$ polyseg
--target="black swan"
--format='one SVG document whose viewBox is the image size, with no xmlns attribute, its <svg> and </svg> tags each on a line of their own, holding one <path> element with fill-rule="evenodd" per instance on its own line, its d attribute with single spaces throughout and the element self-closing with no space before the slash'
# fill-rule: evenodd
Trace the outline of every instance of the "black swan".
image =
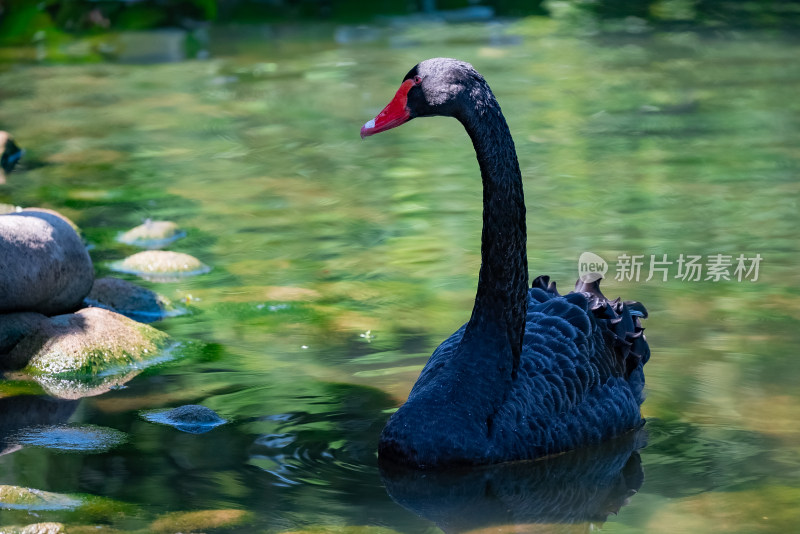
<svg viewBox="0 0 800 534">
<path fill-rule="evenodd" d="M 500 108 L 486 81 L 470 64 L 453 59 L 437 58 L 420 62 L 405 77 L 394 98 L 381 113 L 361 128 L 362 138 L 400 125 L 418 116 L 452 116 L 461 122 L 473 142 L 482 176 L 483 200 L 482 260 L 475 302 L 470 320 L 434 351 L 405 402 L 389 419 L 379 439 L 379 459 L 419 468 L 486 464 L 543 457 L 604 441 L 641 426 L 644 379 L 643 368 L 650 354 L 639 319 L 647 314 L 642 304 L 607 300 L 599 290 L 599 280 L 586 282 L 579 279 L 574 292 L 561 296 L 547 276 L 540 276 L 528 287 L 525 209 L 521 175 L 512 137 Z"/>
</svg>

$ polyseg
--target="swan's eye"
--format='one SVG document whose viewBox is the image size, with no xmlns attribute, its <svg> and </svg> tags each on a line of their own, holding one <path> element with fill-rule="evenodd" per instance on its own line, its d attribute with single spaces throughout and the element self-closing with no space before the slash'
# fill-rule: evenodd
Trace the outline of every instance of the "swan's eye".
<svg viewBox="0 0 800 534">
<path fill-rule="evenodd" d="M 413 81 L 414 85 L 419 85 L 422 83 L 422 79 L 419 75 L 415 75 L 417 76 L 414 76 Z"/>
</svg>

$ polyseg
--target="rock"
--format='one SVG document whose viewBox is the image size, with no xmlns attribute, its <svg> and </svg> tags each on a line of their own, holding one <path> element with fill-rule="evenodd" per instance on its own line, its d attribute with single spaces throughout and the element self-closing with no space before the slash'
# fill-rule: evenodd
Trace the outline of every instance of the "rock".
<svg viewBox="0 0 800 534">
<path fill-rule="evenodd" d="M 0 527 L 0 533 L 5 534 L 64 534 L 68 532 L 62 523 L 50 522 L 38 523 L 21 526 L 16 525 Z"/>
<path fill-rule="evenodd" d="M 71 510 L 79 507 L 83 503 L 80 499 L 63 494 L 47 492 L 40 490 L 8 485 L 0 485 L 0 500 L 3 504 L 3 508 L 32 511 L 36 511 Z"/>
<path fill-rule="evenodd" d="M 164 411 L 155 411 L 144 413 L 142 416 L 148 421 L 172 426 L 181 431 L 196 434 L 204 433 L 227 422 L 212 410 L 202 405 L 185 405 L 180 407 Z"/>
<path fill-rule="evenodd" d="M 130 534 L 130 530 L 122 531 L 106 525 L 76 525 L 70 524 L 67 534 Z"/>
<path fill-rule="evenodd" d="M 191 255 L 175 252 L 154 250 L 140 252 L 133 255 L 120 262 L 115 263 L 112 268 L 118 271 L 137 275 L 153 281 L 169 281 L 208 272 L 210 268 Z"/>
<path fill-rule="evenodd" d="M 104 308 L 121 314 L 138 321 L 147 323 L 159 320 L 168 315 L 176 314 L 169 301 L 164 297 L 150 290 L 121 279 L 107 277 L 96 280 L 88 296 L 84 299 L 84 303 L 88 306 Z M 0 328 L 0 352 L 2 349 L 2 332 Z"/>
<path fill-rule="evenodd" d="M 0 502 L 5 513 L 9 510 L 15 510 L 21 512 L 27 512 L 30 516 L 37 517 L 39 512 L 75 511 L 75 516 L 83 518 L 90 517 L 95 521 L 106 522 L 124 520 L 131 511 L 131 506 L 104 497 L 82 494 L 67 494 L 50 492 L 31 488 L 7 485 L 0 485 Z M 90 532 L 82 527 L 76 527 L 75 531 L 70 525 L 68 532 Z M 95 532 L 111 532 L 93 526 Z M 0 527 L 0 533 L 6 533 L 5 527 Z M 41 531 L 30 530 L 25 533 L 30 534 Z M 39 523 L 38 525 L 50 525 L 50 523 Z M 42 532 L 60 532 L 43 530 Z M 25 517 L 24 513 L 18 516 Z"/>
<path fill-rule="evenodd" d="M 2 153 L 0 153 L 0 184 L 5 183 L 5 174 L 12 171 L 20 159 L 24 152 L 16 144 L 8 133 L 4 131 L 0 131 L 0 148 L 2 149 Z"/>
<path fill-rule="evenodd" d="M 150 249 L 158 249 L 168 245 L 177 240 L 185 236 L 185 232 L 181 231 L 178 227 L 176 223 L 169 221 L 154 221 L 147 219 L 144 223 L 120 235 L 117 240 L 123 243 Z"/>
<path fill-rule="evenodd" d="M 46 316 L 33 312 L 16 312 L 18 313 L 0 314 L 0 354 L 8 353 L 21 339 L 39 327 L 42 322 L 49 320 Z"/>
<path fill-rule="evenodd" d="M 167 342 L 168 336 L 162 332 L 113 312 L 99 308 L 85 308 L 74 314 L 59 315 L 41 323 L 40 327 L 25 337 L 4 357 L 0 358 L 0 367 L 7 369 L 21 369 L 30 374 L 51 376 L 55 375 L 66 378 L 84 376 L 93 377 L 101 375 L 119 374 L 156 357 Z"/>
<path fill-rule="evenodd" d="M 14 436 L 14 441 L 21 446 L 44 448 L 59 451 L 84 452 L 100 453 L 105 452 L 126 442 L 128 438 L 127 434 L 115 429 L 95 425 L 71 423 L 46 426 L 37 426 L 24 428 Z"/>
<path fill-rule="evenodd" d="M 230 527 L 241 524 L 251 519 L 251 514 L 243 510 L 231 509 L 224 509 L 220 510 L 204 510 L 189 512 L 175 512 L 167 514 L 154 521 L 148 528 L 148 532 L 169 534 L 179 532 L 203 532 L 213 529 Z"/>
<path fill-rule="evenodd" d="M 39 213 L 50 214 L 55 216 L 61 219 L 72 227 L 75 232 L 79 234 L 80 230 L 78 226 L 70 219 L 61 213 L 51 209 L 45 208 L 35 207 L 30 208 L 26 208 L 14 210 L 18 213 L 30 213 L 34 214 Z"/>
<path fill-rule="evenodd" d="M 371 525 L 317 525 L 304 528 L 301 530 L 284 531 L 280 534 L 398 534 L 398 532 L 387 527 Z M 543 532 L 553 532 L 549 529 Z M 496 529 L 500 531 L 505 531 L 502 529 Z"/>
<path fill-rule="evenodd" d="M 0 313 L 16 311 L 33 311 L 48 315 L 67 312 L 78 308 L 91 288 L 94 277 L 92 262 L 80 237 L 64 218 L 44 211 L 24 211 L 0 216 L 0 274 Z"/>
</svg>

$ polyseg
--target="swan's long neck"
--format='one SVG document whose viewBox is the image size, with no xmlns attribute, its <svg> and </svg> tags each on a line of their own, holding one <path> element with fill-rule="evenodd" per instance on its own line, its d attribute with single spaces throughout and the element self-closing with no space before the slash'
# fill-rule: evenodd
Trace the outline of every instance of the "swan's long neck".
<svg viewBox="0 0 800 534">
<path fill-rule="evenodd" d="M 472 106 L 459 118 L 472 140 L 480 167 L 483 185 L 483 222 L 481 256 L 482 260 L 476 297 L 472 315 L 463 340 L 473 344 L 484 336 L 506 335 L 510 346 L 512 370 L 515 375 L 519 360 L 525 328 L 527 306 L 528 272 L 526 249 L 526 211 L 520 170 L 513 140 L 498 103 L 485 82 L 478 84 L 471 92 Z"/>
</svg>

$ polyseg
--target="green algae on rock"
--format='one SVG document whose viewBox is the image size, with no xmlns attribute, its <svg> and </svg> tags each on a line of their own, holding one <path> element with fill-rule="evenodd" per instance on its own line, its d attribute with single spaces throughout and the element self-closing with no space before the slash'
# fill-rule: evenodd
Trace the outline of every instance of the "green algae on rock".
<svg viewBox="0 0 800 534">
<path fill-rule="evenodd" d="M 162 332 L 113 312 L 98 308 L 85 308 L 74 314 L 60 315 L 42 323 L 39 328 L 21 340 L 7 356 L 0 360 L 0 366 L 11 369 L 21 369 L 30 374 L 66 377 L 107 375 L 143 364 L 157 357 L 167 344 L 168 336 Z"/>
<path fill-rule="evenodd" d="M 152 250 L 137 253 L 119 262 L 115 262 L 111 267 L 117 271 L 137 275 L 143 278 L 154 281 L 169 281 L 205 273 L 211 271 L 209 267 L 196 258 L 188 254 L 168 251 L 158 251 Z"/>
<path fill-rule="evenodd" d="M 116 239 L 123 243 L 150 249 L 158 249 L 168 245 L 185 236 L 185 232 L 181 231 L 175 222 L 169 221 L 155 221 L 147 219 L 144 223 L 129 230 L 119 235 Z"/>
<path fill-rule="evenodd" d="M 76 519 L 84 526 L 87 522 L 108 523 L 126 519 L 139 513 L 135 506 L 109 498 L 90 494 L 68 493 L 58 493 L 20 486 L 10 485 L 0 485 L 0 510 L 5 511 L 4 518 L 19 524 L 38 516 L 45 515 L 51 521 L 70 525 L 71 521 Z M 32 525 L 10 527 L 0 526 L 0 534 L 8 531 L 15 532 L 12 528 L 20 529 L 27 534 L 36 534 L 58 532 L 58 530 L 35 530 Z M 67 526 L 65 532 L 112 532 L 113 530 L 100 529 L 94 526 L 88 528 Z M 51 526 L 50 522 L 44 524 Z M 15 522 L 12 518 L 17 518 Z"/>
</svg>

